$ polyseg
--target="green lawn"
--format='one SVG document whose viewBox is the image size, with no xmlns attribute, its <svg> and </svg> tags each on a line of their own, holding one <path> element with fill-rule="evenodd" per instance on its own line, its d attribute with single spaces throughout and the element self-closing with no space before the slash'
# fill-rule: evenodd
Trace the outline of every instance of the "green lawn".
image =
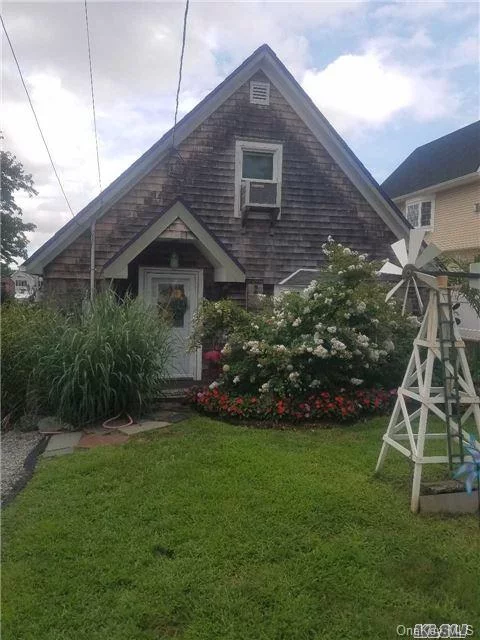
<svg viewBox="0 0 480 640">
<path fill-rule="evenodd" d="M 358 426 L 314 431 L 264 431 L 232 426 L 203 418 L 196 418 L 147 437 L 141 435 L 121 448 L 98 449 L 42 462 L 29 485 L 3 513 L 3 640 L 141 640 L 167 638 L 214 640 L 310 639 L 363 640 L 398 638 L 395 627 L 423 622 L 471 623 L 480 638 L 480 534 L 476 517 L 447 518 L 413 516 L 409 510 L 409 465 L 400 455 L 390 451 L 382 478 L 372 476 L 386 418 Z"/>
</svg>

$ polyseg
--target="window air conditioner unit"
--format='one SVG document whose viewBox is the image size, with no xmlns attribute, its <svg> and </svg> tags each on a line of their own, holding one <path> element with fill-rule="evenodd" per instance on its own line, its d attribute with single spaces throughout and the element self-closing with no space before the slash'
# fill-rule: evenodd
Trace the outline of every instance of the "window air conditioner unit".
<svg viewBox="0 0 480 640">
<path fill-rule="evenodd" d="M 265 182 L 259 181 L 243 180 L 241 186 L 241 207 L 242 211 L 249 209 L 265 208 L 266 209 L 280 209 L 280 201 L 281 187 L 280 183 L 274 182 Z"/>
</svg>

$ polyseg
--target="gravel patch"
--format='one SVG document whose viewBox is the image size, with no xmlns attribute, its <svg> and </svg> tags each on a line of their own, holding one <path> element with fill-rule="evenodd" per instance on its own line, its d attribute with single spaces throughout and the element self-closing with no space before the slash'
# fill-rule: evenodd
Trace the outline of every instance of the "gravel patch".
<svg viewBox="0 0 480 640">
<path fill-rule="evenodd" d="M 33 470 L 34 462 L 34 457 L 30 463 L 25 464 L 29 457 L 40 444 L 43 438 L 42 434 L 35 432 L 23 432 L 9 431 L 1 436 L 1 493 L 2 503 L 8 501 L 27 481 Z"/>
</svg>

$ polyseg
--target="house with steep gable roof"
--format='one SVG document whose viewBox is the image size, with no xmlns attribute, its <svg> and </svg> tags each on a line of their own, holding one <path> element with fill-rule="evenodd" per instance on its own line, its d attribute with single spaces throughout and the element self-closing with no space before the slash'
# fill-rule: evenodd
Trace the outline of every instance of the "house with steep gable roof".
<svg viewBox="0 0 480 640">
<path fill-rule="evenodd" d="M 174 328 L 178 340 L 186 342 L 194 314 L 202 299 L 232 298 L 247 306 L 256 293 L 270 294 L 299 270 L 316 270 L 323 260 L 321 245 L 329 236 L 376 259 L 388 257 L 392 241 L 406 236 L 411 226 L 267 44 L 257 50 L 149 150 L 26 261 L 25 270 L 43 277 L 45 295 L 60 299 L 108 284 L 121 293 L 129 290 L 155 304 L 168 305 L 175 300 Z M 196 379 L 201 378 L 201 354 L 189 352 L 180 348 L 175 367 L 177 377 Z"/>
</svg>

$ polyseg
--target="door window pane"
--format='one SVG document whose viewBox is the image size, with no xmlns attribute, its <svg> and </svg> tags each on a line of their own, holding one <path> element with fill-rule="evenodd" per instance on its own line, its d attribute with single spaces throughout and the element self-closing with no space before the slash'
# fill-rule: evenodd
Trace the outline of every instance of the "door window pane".
<svg viewBox="0 0 480 640">
<path fill-rule="evenodd" d="M 246 179 L 273 180 L 273 153 L 265 153 L 245 151 L 243 153 L 243 160 L 242 177 Z"/>
</svg>

